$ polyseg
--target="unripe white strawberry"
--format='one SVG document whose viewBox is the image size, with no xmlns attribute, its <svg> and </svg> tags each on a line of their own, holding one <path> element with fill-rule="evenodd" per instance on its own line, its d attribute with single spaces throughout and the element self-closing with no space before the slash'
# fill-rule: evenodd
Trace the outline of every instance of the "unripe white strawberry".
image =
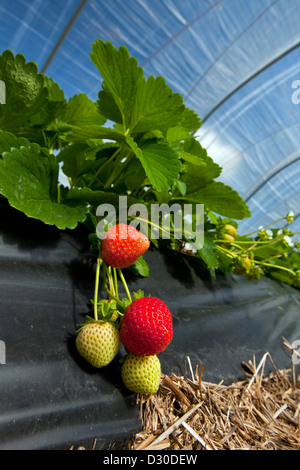
<svg viewBox="0 0 300 470">
<path fill-rule="evenodd" d="M 124 385 L 132 392 L 146 394 L 152 394 L 156 393 L 159 387 L 161 374 L 161 365 L 157 355 L 149 356 L 140 356 L 129 353 L 125 358 L 122 364 L 121 375 Z"/>
<path fill-rule="evenodd" d="M 109 364 L 114 358 L 118 352 L 120 347 L 120 337 L 119 330 L 109 322 L 95 321 L 84 325 L 80 330 L 76 338 L 76 346 L 79 353 L 84 358 L 92 365 L 97 368 L 103 367 Z"/>
</svg>

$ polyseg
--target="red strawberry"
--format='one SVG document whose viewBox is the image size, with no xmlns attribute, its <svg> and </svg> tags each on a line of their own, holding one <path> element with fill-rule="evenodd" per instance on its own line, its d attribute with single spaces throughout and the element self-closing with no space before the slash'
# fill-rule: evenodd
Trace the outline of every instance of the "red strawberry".
<svg viewBox="0 0 300 470">
<path fill-rule="evenodd" d="M 152 297 L 143 297 L 132 302 L 126 309 L 121 323 L 120 334 L 121 341 L 127 350 L 136 355 L 146 356 L 155 355 L 164 350 L 171 341 L 173 334 L 173 329 L 171 313 L 165 304 L 159 299 Z"/>
<path fill-rule="evenodd" d="M 109 265 L 116 268 L 125 268 L 130 266 L 136 262 L 138 258 L 146 252 L 150 245 L 149 239 L 142 233 L 133 227 L 125 224 L 119 224 L 111 228 L 106 232 L 105 237 L 102 242 L 102 256 L 104 261 Z"/>
</svg>

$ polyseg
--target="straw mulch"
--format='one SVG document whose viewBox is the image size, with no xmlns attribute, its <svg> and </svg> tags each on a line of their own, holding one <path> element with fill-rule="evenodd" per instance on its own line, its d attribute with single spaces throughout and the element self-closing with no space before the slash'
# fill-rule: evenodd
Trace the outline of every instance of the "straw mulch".
<svg viewBox="0 0 300 470">
<path fill-rule="evenodd" d="M 194 374 L 188 357 L 186 365 L 186 377 L 174 375 L 162 375 L 161 384 L 157 394 L 149 396 L 137 395 L 143 430 L 132 438 L 129 445 L 129 450 L 239 450 L 300 450 L 300 377 L 296 377 L 293 361 L 290 369 L 278 370 L 269 353 L 265 353 L 257 365 L 255 358 L 246 365 L 244 362 L 245 380 L 228 385 L 209 383 L 202 380 L 202 367 L 200 363 Z M 271 372 L 264 377 L 264 371 L 267 360 L 271 366 Z M 291 351 L 293 350 L 284 338 L 284 345 Z"/>
</svg>

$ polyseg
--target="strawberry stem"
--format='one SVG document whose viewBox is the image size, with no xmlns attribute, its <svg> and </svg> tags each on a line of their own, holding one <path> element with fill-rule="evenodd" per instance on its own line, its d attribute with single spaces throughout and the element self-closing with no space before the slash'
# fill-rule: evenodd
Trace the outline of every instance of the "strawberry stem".
<svg viewBox="0 0 300 470">
<path fill-rule="evenodd" d="M 120 268 L 118 268 L 118 272 L 121 280 L 125 289 L 127 296 L 130 302 L 132 302 L 132 300 L 130 292 L 127 284 L 123 274 Z"/>
<path fill-rule="evenodd" d="M 102 259 L 98 257 L 97 260 L 96 272 L 95 281 L 94 300 L 94 318 L 97 322 L 98 318 L 98 298 L 99 284 L 100 270 L 102 262 Z"/>
<path fill-rule="evenodd" d="M 116 297 L 119 298 L 118 291 L 117 275 L 117 271 L 116 268 L 113 268 L 113 274 L 114 278 L 115 290 Z"/>
<path fill-rule="evenodd" d="M 115 298 L 116 296 L 115 289 L 113 280 L 111 272 L 111 266 L 109 266 L 107 271 L 108 275 L 109 288 L 112 293 Z"/>
<path fill-rule="evenodd" d="M 103 274 L 104 286 L 105 290 L 111 299 L 115 300 L 120 306 L 123 306 L 122 302 L 120 301 L 118 297 L 116 297 L 114 293 L 108 288 L 107 281 L 109 282 L 111 277 L 109 274 L 106 263 L 103 260 Z"/>
</svg>

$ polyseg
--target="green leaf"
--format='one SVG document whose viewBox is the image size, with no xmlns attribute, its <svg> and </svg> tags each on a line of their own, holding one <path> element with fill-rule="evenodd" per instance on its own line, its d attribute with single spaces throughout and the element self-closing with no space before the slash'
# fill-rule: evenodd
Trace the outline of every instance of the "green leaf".
<svg viewBox="0 0 300 470">
<path fill-rule="evenodd" d="M 194 139 L 190 139 L 185 141 L 183 147 L 184 155 L 186 156 L 185 173 L 183 174 L 181 179 L 186 183 L 187 189 L 187 193 L 191 193 L 206 185 L 208 183 L 212 181 L 220 175 L 223 169 L 217 164 L 207 155 L 207 151 L 202 147 L 198 141 Z M 188 161 L 187 155 L 192 155 L 200 159 L 200 162 L 205 162 L 205 167 L 197 165 L 192 160 Z"/>
<path fill-rule="evenodd" d="M 123 172 L 123 180 L 128 190 L 133 191 L 140 187 L 142 185 L 146 178 L 146 174 L 144 169 L 140 161 L 137 158 L 131 159 Z"/>
<path fill-rule="evenodd" d="M 144 147 L 142 149 L 138 147 L 135 141 L 127 135 L 126 140 L 142 164 L 146 174 L 152 186 L 158 191 L 168 190 L 179 176 L 181 168 L 181 164 L 177 153 L 171 145 L 163 141 L 149 141 L 148 143 L 144 143 Z"/>
<path fill-rule="evenodd" d="M 77 143 L 66 146 L 56 157 L 57 161 L 63 162 L 62 169 L 65 175 L 71 178 L 75 179 L 88 172 L 92 171 L 95 165 L 94 159 L 88 159 L 87 156 L 89 153 L 92 155 L 96 154 L 97 148 L 92 149 L 85 143 Z"/>
<path fill-rule="evenodd" d="M 214 273 L 215 269 L 217 269 L 219 265 L 218 258 L 218 254 L 215 249 L 213 236 L 207 233 L 204 233 L 204 242 L 203 246 L 199 251 L 198 249 L 198 254 L 200 257 L 205 263 L 209 269 L 212 275 Z"/>
<path fill-rule="evenodd" d="M 31 145 L 27 139 L 22 137 L 18 137 L 11 133 L 4 131 L 0 130 L 0 155 L 4 152 L 9 150 L 13 147 L 18 148 L 21 146 Z"/>
<path fill-rule="evenodd" d="M 103 139 L 114 140 L 118 142 L 125 142 L 125 135 L 111 128 L 102 126 L 90 125 L 92 126 L 77 127 L 73 127 L 71 131 L 66 134 L 66 140 L 73 142 L 82 142 L 91 139 Z"/>
<path fill-rule="evenodd" d="M 149 275 L 149 268 L 147 263 L 144 259 L 142 255 L 141 257 L 137 258 L 139 259 L 132 265 L 128 268 L 128 269 L 136 275 L 139 275 L 144 277 L 148 277 Z"/>
<path fill-rule="evenodd" d="M 195 155 L 193 155 L 184 151 L 179 148 L 177 149 L 176 147 L 177 152 L 178 152 L 181 159 L 190 164 L 194 166 L 201 167 L 206 167 L 207 165 L 199 156 Z M 186 166 L 185 169 L 187 170 L 188 168 L 191 172 L 192 171 L 190 167 Z M 198 168 L 197 171 L 198 173 Z"/>
<path fill-rule="evenodd" d="M 50 123 L 61 115 L 65 111 L 66 107 L 66 101 L 63 90 L 59 86 L 53 79 L 43 75 L 44 81 L 44 86 L 47 91 L 47 100 L 44 106 L 41 106 L 39 110 L 35 115 L 31 117 L 27 125 L 31 127 L 35 127 L 39 129 L 46 128 Z"/>
<path fill-rule="evenodd" d="M 58 165 L 52 156 L 48 154 L 45 150 L 39 149 L 37 145 L 33 146 L 28 145 L 17 148 L 13 148 L 9 151 L 3 152 L 0 161 L 0 191 L 8 200 L 11 206 L 23 212 L 28 216 L 42 221 L 47 224 L 54 225 L 61 229 L 69 228 L 73 229 L 77 226 L 78 222 L 83 222 L 88 211 L 88 207 L 86 203 L 71 200 L 61 203 L 57 202 Z"/>
<path fill-rule="evenodd" d="M 183 114 L 185 107 L 183 104 L 181 95 L 173 92 L 166 84 L 163 77 L 154 78 L 151 74 L 147 80 L 144 78 L 139 80 L 137 84 L 136 94 L 131 116 L 130 125 L 130 130 L 131 134 L 150 131 L 157 129 L 166 131 L 170 127 L 176 126 L 179 122 Z"/>
<path fill-rule="evenodd" d="M 185 183 L 181 182 L 180 180 L 176 180 L 175 184 L 176 184 L 177 189 L 179 190 L 183 197 L 184 196 L 186 195 L 186 187 Z"/>
<path fill-rule="evenodd" d="M 189 193 L 185 198 L 186 201 L 202 204 L 206 205 L 206 208 L 220 215 L 240 220 L 251 216 L 250 210 L 243 199 L 239 195 L 239 194 L 230 187 L 221 182 L 215 182 L 215 181 L 192 193 Z"/>
<path fill-rule="evenodd" d="M 61 119 L 64 122 L 76 127 L 80 127 L 97 125 L 100 126 L 104 124 L 106 120 L 106 118 L 100 114 L 97 104 L 88 98 L 86 94 L 82 93 L 70 98 L 67 103 L 67 107 L 65 112 Z"/>
<path fill-rule="evenodd" d="M 15 132 L 15 129 L 24 126 L 40 112 L 46 106 L 49 93 L 47 89 L 44 85 L 44 76 L 38 73 L 37 65 L 32 62 L 26 63 L 25 58 L 22 54 L 13 55 L 12 51 L 6 50 L 0 57 L 0 79 L 5 83 L 6 91 L 6 104 L 0 106 L 0 125 L 1 129 Z"/>
<path fill-rule="evenodd" d="M 112 94 L 107 90 L 105 90 L 105 81 L 104 83 L 103 81 L 102 86 L 103 89 L 99 92 L 98 97 L 98 106 L 100 113 L 108 119 L 116 123 L 122 123 L 122 116 L 120 110 L 117 105 Z"/>
<path fill-rule="evenodd" d="M 187 139 L 194 138 L 190 135 L 189 131 L 180 125 L 173 127 L 169 127 L 166 134 L 166 140 L 173 145 Z"/>
<path fill-rule="evenodd" d="M 143 69 L 138 66 L 137 58 L 129 56 L 129 52 L 124 45 L 117 49 L 108 41 L 106 43 L 99 39 L 92 45 L 91 60 L 98 69 L 105 83 L 105 91 L 110 93 L 122 117 L 122 122 L 126 129 L 128 128 L 138 80 L 143 76 Z M 107 94 L 105 98 L 107 101 Z"/>
<path fill-rule="evenodd" d="M 190 132 L 194 132 L 198 130 L 201 126 L 202 124 L 201 119 L 197 114 L 197 113 L 190 109 L 186 107 L 182 116 L 180 120 L 180 126 L 183 126 L 182 127 Z"/>
<path fill-rule="evenodd" d="M 119 206 L 120 199 L 120 195 L 109 191 L 93 190 L 89 188 L 77 188 L 75 187 L 68 192 L 67 199 L 77 200 L 88 203 L 96 207 L 102 204 L 111 204 L 117 209 Z M 138 201 L 128 195 L 127 200 L 128 207 Z"/>
</svg>

